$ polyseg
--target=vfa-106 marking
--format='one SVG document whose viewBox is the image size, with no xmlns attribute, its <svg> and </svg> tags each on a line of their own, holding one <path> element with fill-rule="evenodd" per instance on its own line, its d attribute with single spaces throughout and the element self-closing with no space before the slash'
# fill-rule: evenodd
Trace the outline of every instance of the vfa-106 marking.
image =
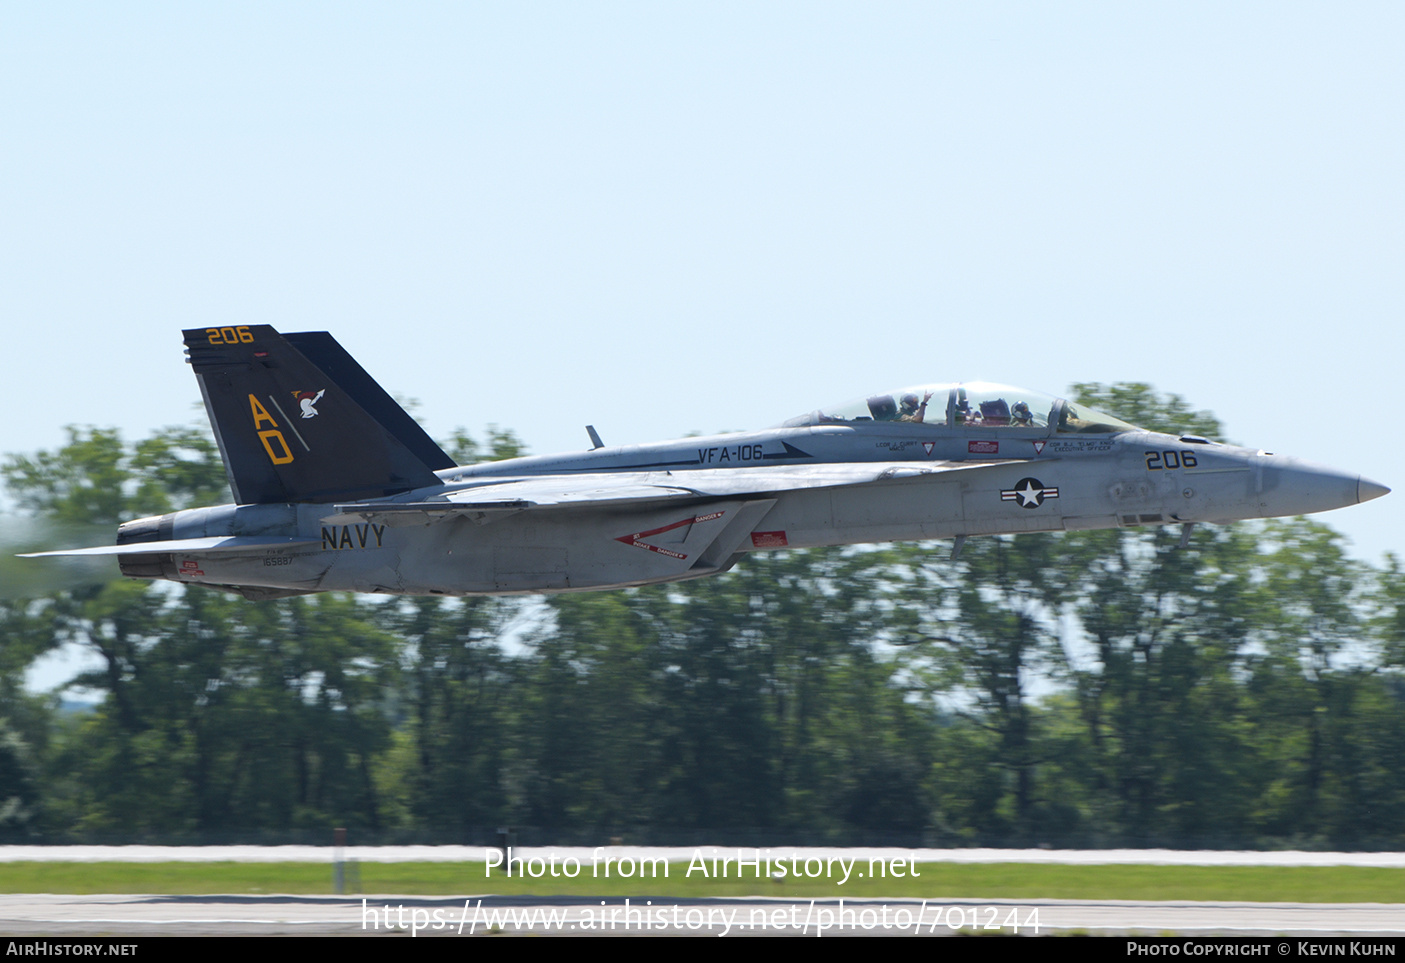
<svg viewBox="0 0 1405 963">
<path fill-rule="evenodd" d="M 592 427 L 590 451 L 458 467 L 327 332 L 280 335 L 266 324 L 189 330 L 183 336 L 238 503 L 135 520 L 119 526 L 116 545 L 44 555 L 116 555 L 125 575 L 209 585 L 261 599 L 322 591 L 459 595 L 603 589 L 687 579 L 724 571 L 750 551 L 905 540 L 964 538 L 987 534 L 1096 529 L 1175 523 L 1185 525 L 1320 512 L 1379 497 L 1389 490 L 1358 475 L 1256 450 L 1147 431 L 1062 399 L 986 383 L 922 385 L 810 412 L 766 430 L 619 448 L 603 447 Z"/>
</svg>

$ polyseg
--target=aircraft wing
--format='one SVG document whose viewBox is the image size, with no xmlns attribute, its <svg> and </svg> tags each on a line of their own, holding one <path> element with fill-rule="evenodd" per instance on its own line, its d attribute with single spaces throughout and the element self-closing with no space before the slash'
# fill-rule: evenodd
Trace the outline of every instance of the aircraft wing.
<svg viewBox="0 0 1405 963">
<path fill-rule="evenodd" d="M 358 519 L 397 525 L 418 524 L 449 517 L 467 517 L 486 522 L 496 515 L 525 511 L 654 507 L 674 501 L 745 497 L 764 497 L 805 489 L 849 486 L 954 471 L 968 471 L 1030 459 L 1008 459 L 974 462 L 880 462 L 649 472 L 621 472 L 483 479 L 481 484 L 459 489 L 435 500 L 397 502 L 388 500 L 338 504 L 324 522 Z"/>
</svg>

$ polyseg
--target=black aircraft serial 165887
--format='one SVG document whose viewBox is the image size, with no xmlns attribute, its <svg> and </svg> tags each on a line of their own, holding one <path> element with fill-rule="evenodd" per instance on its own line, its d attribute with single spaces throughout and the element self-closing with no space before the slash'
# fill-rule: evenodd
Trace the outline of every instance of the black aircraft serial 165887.
<svg viewBox="0 0 1405 963">
<path fill-rule="evenodd" d="M 686 579 L 725 571 L 749 551 L 903 540 L 955 539 L 955 552 L 972 535 L 1168 524 L 1214 523 L 1325 511 L 1380 497 L 1389 489 L 1361 476 L 1267 452 L 1145 430 L 1067 401 L 1008 386 L 985 383 L 919 385 L 812 412 L 764 430 L 617 448 L 604 447 L 591 427 L 592 450 L 459 467 L 325 331 L 281 335 L 268 325 L 192 329 L 183 333 L 237 504 L 181 511 L 122 524 L 115 545 L 40 555 L 116 555 L 125 575 L 208 585 L 260 599 L 323 591 L 458 595 L 605 589 Z"/>
</svg>

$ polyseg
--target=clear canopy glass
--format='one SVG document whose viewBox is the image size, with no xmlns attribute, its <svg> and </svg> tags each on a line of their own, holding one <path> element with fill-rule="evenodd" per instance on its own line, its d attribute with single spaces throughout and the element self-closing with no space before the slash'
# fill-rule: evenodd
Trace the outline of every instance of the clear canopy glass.
<svg viewBox="0 0 1405 963">
<path fill-rule="evenodd" d="M 1058 422 L 1057 430 L 1061 433 L 1111 433 L 1139 429 L 1135 426 L 1108 415 L 1071 402 L 1064 402 Z"/>
<path fill-rule="evenodd" d="M 1052 396 L 1012 386 L 982 382 L 915 385 L 820 409 L 785 421 L 783 427 L 835 424 L 912 424 L 961 429 L 1025 429 L 1047 434 L 1051 427 L 1059 433 L 1110 433 L 1139 429 L 1118 419 Z"/>
</svg>

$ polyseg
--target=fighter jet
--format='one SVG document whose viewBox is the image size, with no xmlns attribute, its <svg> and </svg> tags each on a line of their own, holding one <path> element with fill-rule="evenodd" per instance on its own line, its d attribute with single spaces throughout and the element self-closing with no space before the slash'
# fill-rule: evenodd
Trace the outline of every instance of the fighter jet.
<svg viewBox="0 0 1405 963">
<path fill-rule="evenodd" d="M 1146 430 L 1063 399 L 994 383 L 947 383 L 912 386 L 801 414 L 768 429 L 625 447 L 605 447 L 591 427 L 591 450 L 459 467 L 327 332 L 280 334 L 266 325 L 188 329 L 183 335 L 237 503 L 129 521 L 118 528 L 116 545 L 40 555 L 115 555 L 125 576 L 207 585 L 258 600 L 325 591 L 451 596 L 597 590 L 675 581 L 724 572 L 751 551 L 909 540 L 954 539 L 954 555 L 969 536 L 1181 524 L 1186 541 L 1194 524 L 1323 512 L 1380 497 L 1389 489 L 1362 476 L 1259 450 Z"/>
</svg>

